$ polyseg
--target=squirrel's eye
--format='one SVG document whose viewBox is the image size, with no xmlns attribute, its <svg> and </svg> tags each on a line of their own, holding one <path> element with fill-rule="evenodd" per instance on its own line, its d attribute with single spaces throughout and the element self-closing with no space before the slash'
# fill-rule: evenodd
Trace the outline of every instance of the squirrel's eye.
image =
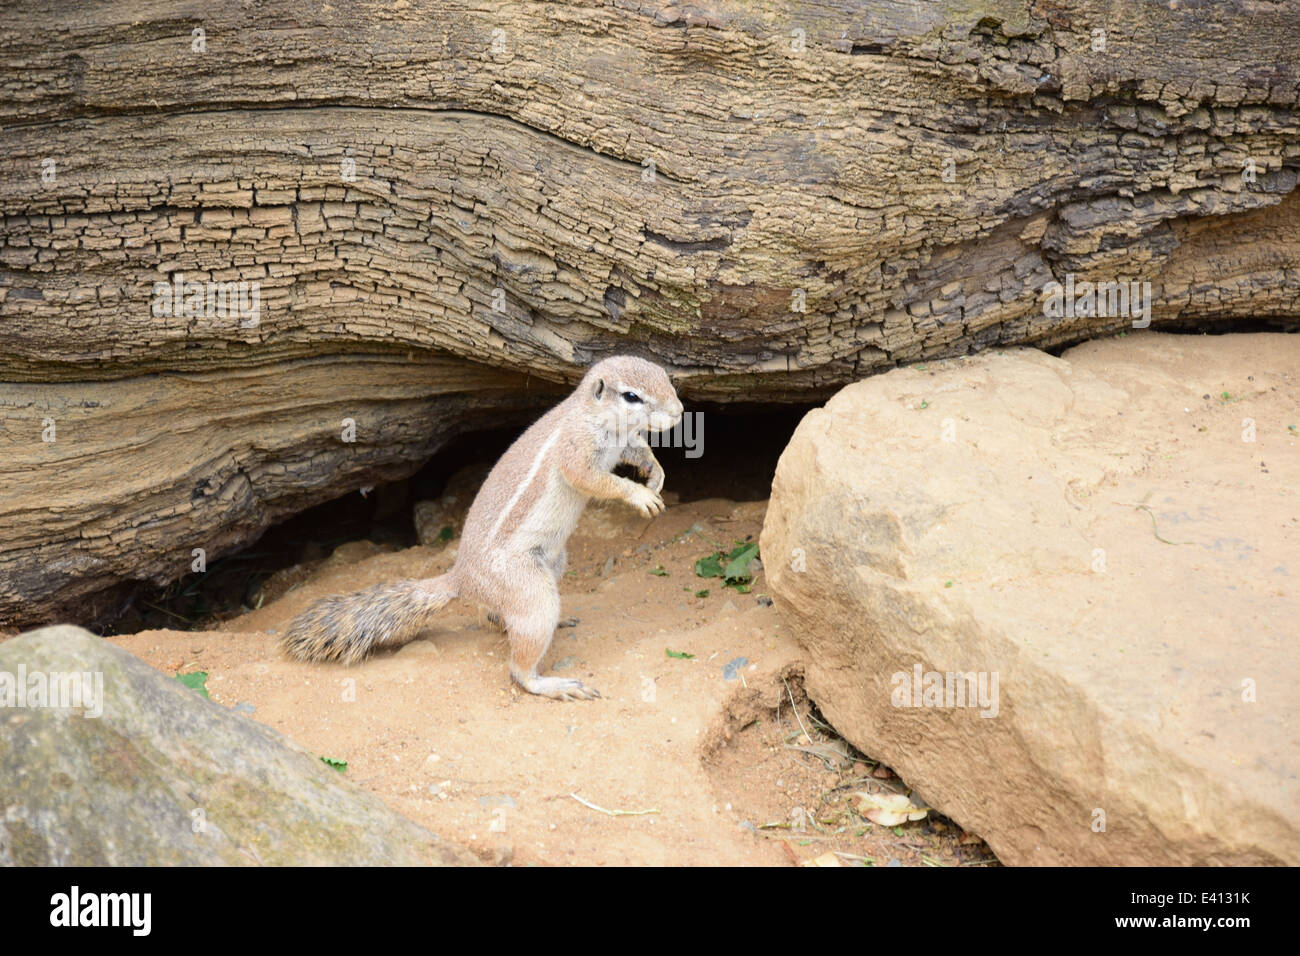
<svg viewBox="0 0 1300 956">
<path fill-rule="evenodd" d="M 630 404 L 642 403 L 642 398 L 635 393 L 630 391 L 622 393 L 621 398 Z"/>
</svg>

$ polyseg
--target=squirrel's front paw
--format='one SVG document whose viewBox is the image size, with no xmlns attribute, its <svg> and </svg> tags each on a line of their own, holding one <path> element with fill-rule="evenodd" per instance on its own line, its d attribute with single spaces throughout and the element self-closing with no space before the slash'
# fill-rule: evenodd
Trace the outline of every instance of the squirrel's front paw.
<svg viewBox="0 0 1300 956">
<path fill-rule="evenodd" d="M 633 485 L 633 489 L 628 497 L 628 503 L 639 511 L 646 517 L 654 517 L 666 508 L 660 495 L 646 486 L 640 485 Z"/>
</svg>

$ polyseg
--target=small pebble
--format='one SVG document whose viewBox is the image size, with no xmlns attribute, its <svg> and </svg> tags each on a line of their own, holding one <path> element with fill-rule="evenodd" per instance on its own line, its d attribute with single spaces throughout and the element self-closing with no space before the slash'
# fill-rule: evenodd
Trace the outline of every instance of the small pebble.
<svg viewBox="0 0 1300 956">
<path fill-rule="evenodd" d="M 724 680 L 733 681 L 738 678 L 739 671 L 749 663 L 746 657 L 737 657 L 729 662 L 723 667 L 722 672 Z"/>
</svg>

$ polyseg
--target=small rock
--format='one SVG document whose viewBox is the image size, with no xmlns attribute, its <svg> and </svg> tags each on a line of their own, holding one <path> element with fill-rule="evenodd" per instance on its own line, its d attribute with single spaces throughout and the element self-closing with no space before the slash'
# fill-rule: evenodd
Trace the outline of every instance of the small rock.
<svg viewBox="0 0 1300 956">
<path fill-rule="evenodd" d="M 739 671 L 749 663 L 746 657 L 737 657 L 730 661 L 723 667 L 722 672 L 724 680 L 731 681 L 738 679 Z"/>
</svg>

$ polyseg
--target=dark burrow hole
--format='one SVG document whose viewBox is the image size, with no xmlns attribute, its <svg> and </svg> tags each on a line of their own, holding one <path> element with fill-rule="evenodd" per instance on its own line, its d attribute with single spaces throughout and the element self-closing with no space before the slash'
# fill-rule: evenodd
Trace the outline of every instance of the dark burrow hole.
<svg viewBox="0 0 1300 956">
<path fill-rule="evenodd" d="M 261 586 L 275 571 L 326 558 L 338 545 L 366 539 L 382 546 L 405 548 L 418 544 L 412 513 L 416 502 L 438 498 L 452 475 L 468 465 L 493 463 L 522 430 L 515 426 L 466 434 L 450 442 L 408 479 L 375 486 L 363 496 L 357 489 L 307 510 L 267 529 L 257 541 L 241 551 L 210 561 L 204 574 L 191 574 L 162 588 L 144 585 L 126 586 L 110 612 L 99 619 L 74 622 L 101 634 L 128 634 L 151 629 L 204 630 L 250 610 Z M 666 490 L 676 493 L 683 502 L 714 498 L 748 501 L 767 499 L 778 459 L 802 417 L 812 406 L 722 406 L 692 402 L 687 410 L 700 414 L 704 430 L 695 437 L 697 455 L 683 447 L 661 447 L 654 449 L 667 474 Z"/>
</svg>

